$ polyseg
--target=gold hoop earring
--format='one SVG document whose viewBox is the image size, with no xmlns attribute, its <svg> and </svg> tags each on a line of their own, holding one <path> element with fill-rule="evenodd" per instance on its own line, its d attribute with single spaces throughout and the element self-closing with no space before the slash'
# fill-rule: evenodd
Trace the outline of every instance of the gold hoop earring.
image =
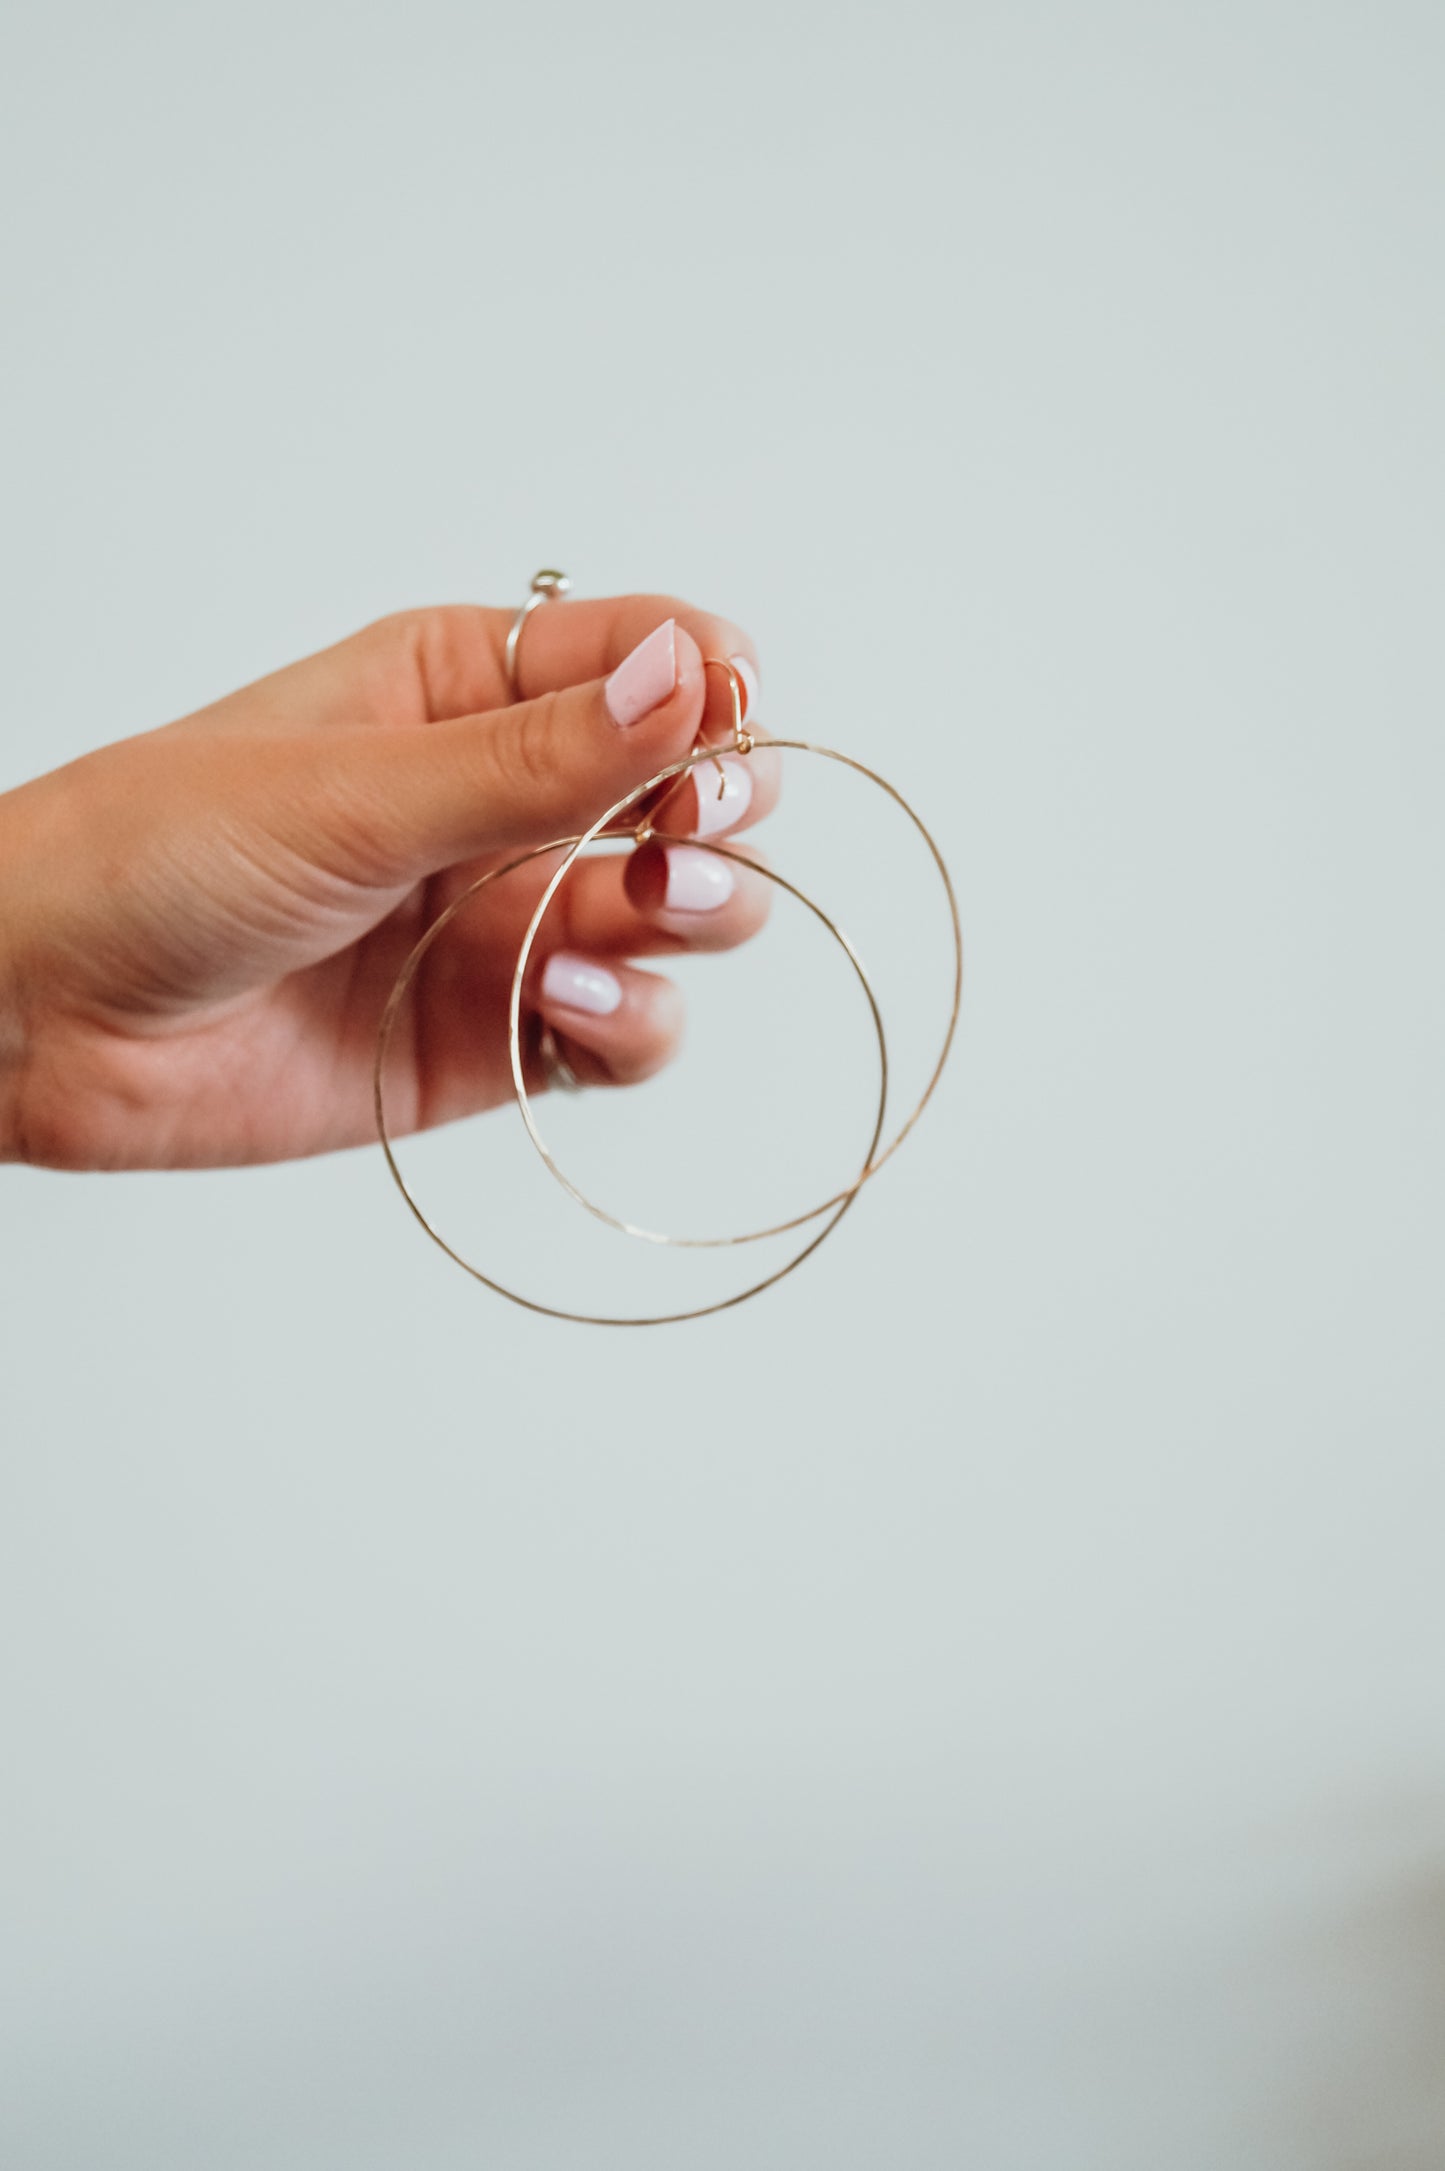
<svg viewBox="0 0 1445 2171">
<path fill-rule="evenodd" d="M 391 991 L 379 1028 L 373 1078 L 376 1125 L 389 1171 L 406 1204 L 427 1235 L 473 1279 L 524 1308 L 547 1317 L 603 1326 L 647 1326 L 680 1323 L 734 1308 L 783 1280 L 818 1249 L 916 1125 L 938 1084 L 953 1046 L 962 995 L 962 938 L 956 896 L 946 863 L 929 829 L 896 787 L 856 758 L 804 740 L 758 739 L 744 727 L 743 692 L 733 665 L 709 658 L 705 665 L 727 674 L 732 701 L 733 747 L 701 746 L 627 793 L 583 832 L 535 847 L 481 876 L 432 923 L 410 952 Z M 622 835 L 644 842 L 685 843 L 748 866 L 805 905 L 847 955 L 868 1003 L 879 1049 L 879 1096 L 872 1134 L 862 1166 L 851 1184 L 806 1211 L 766 1227 L 723 1237 L 681 1237 L 634 1225 L 597 1204 L 569 1178 L 549 1149 L 536 1122 L 523 1059 L 522 992 L 529 962 L 545 917 L 576 862 L 593 844 Z M 383 1072 L 399 1009 L 428 950 L 455 918 L 494 882 L 547 854 L 563 853 L 532 913 L 513 971 L 508 1010 L 508 1048 L 515 1096 L 532 1145 L 555 1180 L 588 1213 L 617 1232 L 656 1245 L 687 1249 L 728 1248 L 786 1234 L 828 1215 L 822 1228 L 778 1269 L 730 1296 L 685 1310 L 645 1316 L 591 1314 L 544 1304 L 500 1283 L 457 1251 L 431 1222 L 412 1193 L 397 1163 L 386 1121 Z M 776 870 L 756 864 L 724 844 L 660 831 L 646 814 L 633 828 L 614 826 L 640 802 L 656 803 L 652 795 L 728 750 L 746 757 L 757 744 L 827 760 L 853 771 L 888 794 L 921 835 L 943 883 L 953 943 L 954 969 L 950 1013 L 939 1053 L 921 1095 L 886 1147 L 881 1148 L 888 1100 L 888 1048 L 881 1012 L 864 964 L 843 929 L 809 896 Z M 539 574 L 508 635 L 505 660 L 508 679 L 515 692 L 517 647 L 528 615 L 543 602 L 561 599 L 569 585 L 565 576 L 549 571 Z"/>
<path fill-rule="evenodd" d="M 746 754 L 756 742 L 775 750 L 809 754 L 853 770 L 887 793 L 911 821 L 927 845 L 943 883 L 954 940 L 954 988 L 950 1015 L 943 1042 L 922 1094 L 885 1149 L 877 1154 L 852 1185 L 785 1221 L 738 1234 L 716 1237 L 683 1237 L 653 1231 L 606 1211 L 571 1181 L 548 1148 L 536 1120 L 521 1061 L 521 996 L 527 967 L 545 916 L 580 855 L 604 834 L 616 834 L 611 825 L 637 801 L 648 797 L 654 788 L 680 778 L 715 755 L 716 749 L 699 749 L 620 800 L 569 848 L 539 900 L 523 939 L 513 977 L 509 1010 L 509 1039 L 515 1095 L 531 1141 L 550 1172 L 574 1201 L 606 1225 L 639 1240 L 686 1249 L 724 1248 L 784 1234 L 826 1214 L 878 1172 L 913 1129 L 934 1092 L 948 1060 L 961 1004 L 962 942 L 955 892 L 942 854 L 918 814 L 888 781 L 854 758 L 808 742 L 785 739 L 755 740 L 743 731 L 736 674 L 730 665 L 718 664 L 732 679 L 735 704 L 735 750 Z M 742 857 L 724 846 L 658 831 L 648 819 L 633 833 L 637 842 L 686 843 L 734 860 Z M 856 951 L 837 925 L 820 915 L 861 972 Z M 793 889 L 815 912 L 812 900 Z"/>
</svg>

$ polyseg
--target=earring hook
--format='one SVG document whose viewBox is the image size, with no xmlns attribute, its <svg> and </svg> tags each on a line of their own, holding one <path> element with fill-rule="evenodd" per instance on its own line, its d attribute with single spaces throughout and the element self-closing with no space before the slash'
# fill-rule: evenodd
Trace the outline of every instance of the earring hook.
<svg viewBox="0 0 1445 2171">
<path fill-rule="evenodd" d="M 733 751 L 744 757 L 753 750 L 754 738 L 744 727 L 744 698 L 740 674 L 730 662 L 714 658 L 704 658 L 704 667 L 724 671 L 728 680 L 732 705 Z M 724 797 L 726 788 L 726 774 L 717 750 L 711 750 L 711 758 L 719 778 L 717 796 L 720 803 Z"/>
<path fill-rule="evenodd" d="M 732 663 L 713 658 L 704 658 L 704 667 L 723 671 L 728 679 L 731 696 L 733 716 L 734 752 L 745 756 L 753 750 L 755 743 L 754 737 L 744 728 L 744 693 L 740 674 Z"/>
<path fill-rule="evenodd" d="M 754 736 L 746 730 L 744 723 L 744 692 L 741 677 L 734 665 L 721 659 L 703 658 L 704 668 L 723 671 L 728 679 L 732 705 L 733 744 L 731 749 L 706 749 L 719 778 L 717 797 L 720 802 L 725 797 L 726 775 L 720 755 L 722 751 L 731 751 L 745 757 L 752 752 L 756 743 Z M 646 813 L 633 831 L 634 842 L 640 845 L 650 841 L 654 833 L 651 813 Z"/>
</svg>

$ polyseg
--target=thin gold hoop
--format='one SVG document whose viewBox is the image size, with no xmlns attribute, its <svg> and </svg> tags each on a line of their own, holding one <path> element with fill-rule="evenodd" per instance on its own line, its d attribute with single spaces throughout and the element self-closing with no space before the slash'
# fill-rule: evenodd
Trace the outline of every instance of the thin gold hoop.
<svg viewBox="0 0 1445 2171">
<path fill-rule="evenodd" d="M 435 1244 L 473 1279 L 517 1305 L 541 1316 L 597 1326 L 654 1326 L 686 1322 L 731 1309 L 770 1288 L 791 1273 L 827 1239 L 854 1202 L 873 1167 L 886 1116 L 888 1085 L 888 1051 L 882 1016 L 865 969 L 846 935 L 813 900 L 785 877 L 718 843 L 706 846 L 718 855 L 749 866 L 802 903 L 825 927 L 848 956 L 868 1003 L 879 1047 L 879 1097 L 872 1133 L 859 1179 L 839 1197 L 833 1217 L 778 1269 L 731 1296 L 686 1310 L 649 1316 L 597 1315 L 545 1304 L 522 1294 L 490 1276 L 454 1248 L 428 1218 L 409 1187 L 397 1161 L 385 1115 L 384 1065 L 400 1008 L 429 949 L 451 923 L 487 886 L 539 858 L 563 849 L 570 867 L 580 850 L 598 839 L 601 823 L 583 836 L 559 839 L 534 847 L 479 877 L 439 915 L 409 952 L 388 999 L 379 1028 L 373 1072 L 373 1096 L 378 1135 L 391 1177 L 415 1219 Z M 520 1073 L 519 983 L 514 979 L 508 1031 L 515 1079 Z M 712 758 L 706 749 L 693 757 L 694 762 Z M 569 1191 L 575 1189 L 554 1167 L 554 1172 Z M 652 781 L 665 781 L 671 770 Z"/>
<path fill-rule="evenodd" d="M 950 1014 L 941 1049 L 920 1098 L 885 1149 L 870 1160 L 852 1184 L 799 1214 L 763 1228 L 725 1236 L 682 1237 L 637 1225 L 599 1206 L 570 1179 L 550 1150 L 536 1121 L 521 1059 L 520 1012 L 523 980 L 542 921 L 579 856 L 638 801 L 717 755 L 714 748 L 699 748 L 618 801 L 572 846 L 549 880 L 524 936 L 513 977 L 509 1010 L 509 1044 L 515 1095 L 531 1142 L 551 1174 L 573 1200 L 605 1225 L 638 1240 L 672 1248 L 714 1249 L 766 1240 L 809 1224 L 850 1198 L 883 1167 L 913 1129 L 930 1100 L 949 1057 L 962 1003 L 962 936 L 956 898 L 949 873 L 937 845 L 915 810 L 888 781 L 854 758 L 812 743 L 785 739 L 758 739 L 744 732 L 735 671 L 721 664 L 733 681 L 735 738 L 739 752 L 749 753 L 754 745 L 814 755 L 856 771 L 887 793 L 914 824 L 929 850 L 944 885 L 954 946 L 954 981 Z M 740 856 L 703 839 L 676 837 L 657 830 L 648 819 L 633 833 L 637 842 L 685 843 L 732 859 Z M 856 952 L 837 926 L 820 914 L 857 964 Z M 767 874 L 752 861 L 742 862 Z"/>
</svg>

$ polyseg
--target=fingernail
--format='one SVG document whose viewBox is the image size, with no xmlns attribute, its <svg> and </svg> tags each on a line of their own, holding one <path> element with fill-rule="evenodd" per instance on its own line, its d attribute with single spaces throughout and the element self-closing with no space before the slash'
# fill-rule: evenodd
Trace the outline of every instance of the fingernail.
<svg viewBox="0 0 1445 2171">
<path fill-rule="evenodd" d="M 744 720 L 755 713 L 759 695 L 759 680 L 755 668 L 747 658 L 741 655 L 734 655 L 729 660 L 742 683 L 744 697 L 743 706 Z"/>
<path fill-rule="evenodd" d="M 690 913 L 712 911 L 724 905 L 733 894 L 735 886 L 734 871 L 727 861 L 714 854 L 685 846 L 666 848 L 667 878 L 663 903 L 665 910 Z"/>
<path fill-rule="evenodd" d="M 675 621 L 669 619 L 647 636 L 610 675 L 605 684 L 605 702 L 612 721 L 620 727 L 628 727 L 666 700 L 676 687 Z"/>
<path fill-rule="evenodd" d="M 615 1012 L 622 1000 L 622 986 L 611 972 L 584 959 L 565 952 L 556 952 L 548 959 L 541 979 L 540 994 L 545 1003 L 601 1016 Z"/>
<path fill-rule="evenodd" d="M 747 764 L 740 760 L 725 757 L 720 764 L 722 775 L 712 763 L 700 764 L 692 773 L 697 795 L 697 813 L 693 826 L 695 835 L 707 837 L 730 828 L 742 819 L 750 806 L 752 795 L 752 779 Z"/>
</svg>

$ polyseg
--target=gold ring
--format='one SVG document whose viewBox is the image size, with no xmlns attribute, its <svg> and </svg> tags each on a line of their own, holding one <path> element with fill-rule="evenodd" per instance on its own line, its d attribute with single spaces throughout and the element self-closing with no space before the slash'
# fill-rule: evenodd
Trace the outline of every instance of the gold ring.
<svg viewBox="0 0 1445 2171">
<path fill-rule="evenodd" d="M 562 571 L 552 568 L 543 568 L 533 576 L 528 597 L 516 614 L 507 636 L 504 652 L 504 669 L 512 702 L 521 698 L 518 677 L 518 653 L 522 631 L 531 613 L 544 604 L 565 599 L 572 583 Z"/>
</svg>

